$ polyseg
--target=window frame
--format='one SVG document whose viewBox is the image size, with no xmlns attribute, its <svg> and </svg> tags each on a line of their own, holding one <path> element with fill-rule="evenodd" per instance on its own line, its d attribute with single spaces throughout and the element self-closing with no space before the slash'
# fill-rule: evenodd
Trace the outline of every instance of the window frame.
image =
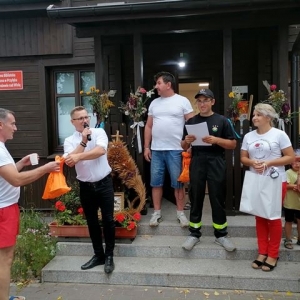
<svg viewBox="0 0 300 300">
<path fill-rule="evenodd" d="M 49 148 L 50 152 L 55 153 L 63 153 L 63 144 L 59 144 L 58 128 L 58 119 L 57 115 L 58 109 L 58 103 L 57 99 L 60 97 L 75 97 L 75 106 L 82 105 L 80 91 L 81 86 L 80 75 L 83 72 L 95 72 L 95 67 L 92 65 L 82 65 L 78 66 L 66 66 L 62 67 L 52 68 L 50 72 L 50 82 L 51 112 L 51 119 L 47 121 L 50 123 L 49 130 L 50 128 L 49 137 Z M 58 94 L 56 86 L 56 73 L 74 73 L 74 89 L 75 89 L 74 93 L 64 94 Z"/>
</svg>

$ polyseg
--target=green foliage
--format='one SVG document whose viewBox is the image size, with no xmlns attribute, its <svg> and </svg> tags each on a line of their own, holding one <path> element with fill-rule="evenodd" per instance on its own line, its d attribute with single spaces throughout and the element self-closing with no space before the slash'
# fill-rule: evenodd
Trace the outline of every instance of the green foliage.
<svg viewBox="0 0 300 300">
<path fill-rule="evenodd" d="M 86 225 L 86 221 L 84 217 L 79 195 L 79 186 L 78 182 L 75 182 L 70 185 L 72 190 L 58 198 L 55 204 L 55 221 L 60 225 Z"/>
<path fill-rule="evenodd" d="M 27 281 L 31 279 L 40 279 L 42 269 L 55 255 L 57 239 L 49 235 L 49 230 L 48 226 L 42 217 L 40 213 L 33 210 L 29 210 L 21 212 L 20 232 L 17 241 L 11 276 L 13 281 Z"/>
</svg>

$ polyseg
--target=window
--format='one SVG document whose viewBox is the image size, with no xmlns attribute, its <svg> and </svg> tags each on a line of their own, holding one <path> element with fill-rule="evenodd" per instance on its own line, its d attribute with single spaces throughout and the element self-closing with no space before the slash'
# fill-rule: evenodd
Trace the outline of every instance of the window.
<svg viewBox="0 0 300 300">
<path fill-rule="evenodd" d="M 92 70 L 68 69 L 70 70 L 53 70 L 52 75 L 54 86 L 54 106 L 53 104 L 55 121 L 53 125 L 54 131 L 52 137 L 53 151 L 61 150 L 64 142 L 65 138 L 73 134 L 74 130 L 74 127 L 70 121 L 70 111 L 76 106 L 81 105 L 85 107 L 91 117 L 90 127 L 94 127 L 96 123 L 96 118 L 93 114 L 92 108 L 89 102 L 89 97 L 80 95 L 81 90 L 85 92 L 89 91 L 90 87 L 95 85 L 95 72 Z"/>
</svg>

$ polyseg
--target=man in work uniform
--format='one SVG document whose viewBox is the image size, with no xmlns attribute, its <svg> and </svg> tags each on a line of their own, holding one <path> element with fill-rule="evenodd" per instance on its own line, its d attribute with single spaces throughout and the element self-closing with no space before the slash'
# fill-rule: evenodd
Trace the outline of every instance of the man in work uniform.
<svg viewBox="0 0 300 300">
<path fill-rule="evenodd" d="M 209 135 L 201 139 L 209 145 L 193 146 L 192 144 L 196 139 L 196 135 L 188 135 L 185 127 L 183 137 L 181 144 L 182 148 L 186 150 L 192 146 L 192 157 L 190 165 L 190 182 L 189 195 L 191 203 L 189 228 L 190 234 L 182 246 L 186 250 L 191 250 L 200 240 L 201 235 L 202 217 L 202 212 L 205 195 L 206 183 L 208 187 L 209 197 L 212 210 L 212 215 L 215 239 L 215 243 L 222 246 L 228 251 L 233 251 L 236 249 L 233 243 L 227 236 L 227 221 L 224 206 L 224 194 L 226 170 L 226 166 L 224 156 L 225 149 L 234 149 L 236 145 L 235 135 L 231 125 L 225 117 L 213 112 L 211 107 L 215 104 L 214 93 L 209 89 L 202 89 L 195 95 L 200 113 L 190 119 L 185 123 L 191 125 L 206 122 L 208 127 Z"/>
</svg>

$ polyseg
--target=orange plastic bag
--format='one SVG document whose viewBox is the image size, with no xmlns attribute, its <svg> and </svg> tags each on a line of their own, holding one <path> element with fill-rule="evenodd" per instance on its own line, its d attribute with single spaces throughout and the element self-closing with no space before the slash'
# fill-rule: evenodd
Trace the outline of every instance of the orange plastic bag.
<svg viewBox="0 0 300 300">
<path fill-rule="evenodd" d="M 190 181 L 189 174 L 189 169 L 191 158 L 191 154 L 188 152 L 182 152 L 183 159 L 182 160 L 182 172 L 177 180 L 183 183 L 189 182 Z"/>
<path fill-rule="evenodd" d="M 47 199 L 51 199 L 56 198 L 70 191 L 72 189 L 71 188 L 67 186 L 65 177 L 63 173 L 63 170 L 64 158 L 56 155 L 55 160 L 60 162 L 60 172 L 51 172 L 48 177 L 43 194 L 42 199 L 46 200 Z"/>
</svg>

